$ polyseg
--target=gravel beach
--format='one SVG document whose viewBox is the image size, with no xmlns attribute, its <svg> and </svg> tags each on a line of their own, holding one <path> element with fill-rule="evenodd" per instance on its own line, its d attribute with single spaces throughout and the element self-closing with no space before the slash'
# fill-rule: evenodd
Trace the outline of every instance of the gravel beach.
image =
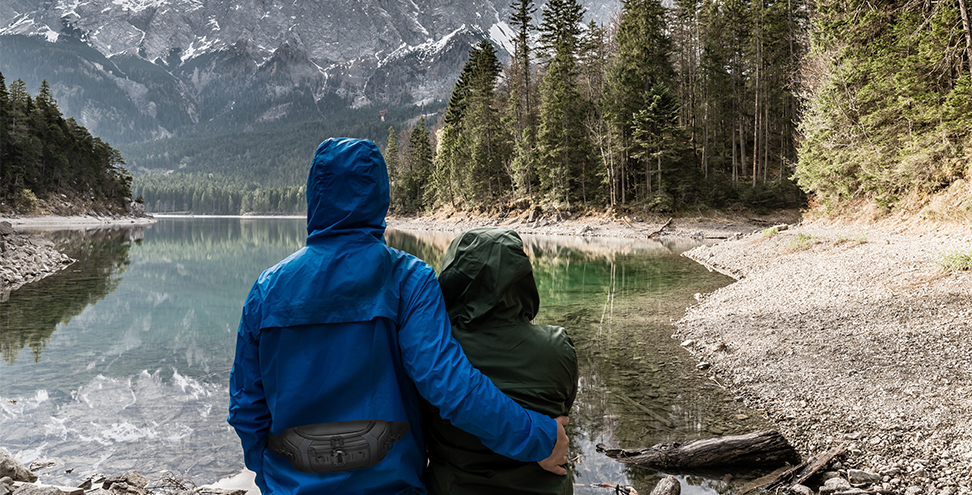
<svg viewBox="0 0 972 495">
<path fill-rule="evenodd" d="M 750 407 L 764 413 L 804 456 L 819 453 L 844 440 L 849 452 L 843 466 L 882 474 L 884 489 L 893 493 L 972 494 L 972 305 L 972 271 L 947 271 L 939 263 L 946 253 L 972 252 L 972 227 L 955 225 L 932 228 L 812 224 L 792 226 L 779 232 L 755 233 L 714 245 L 696 248 L 684 254 L 705 266 L 734 277 L 739 281 L 712 293 L 696 295 L 699 300 L 676 324 L 676 335 L 709 373 Z"/>
</svg>

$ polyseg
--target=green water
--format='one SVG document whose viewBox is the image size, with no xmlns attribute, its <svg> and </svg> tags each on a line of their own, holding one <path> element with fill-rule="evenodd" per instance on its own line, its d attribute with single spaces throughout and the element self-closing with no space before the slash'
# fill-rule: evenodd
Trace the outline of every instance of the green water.
<svg viewBox="0 0 972 495">
<path fill-rule="evenodd" d="M 227 384 L 242 301 L 259 273 L 304 245 L 305 232 L 302 219 L 163 218 L 147 229 L 45 233 L 78 262 L 61 273 L 15 291 L 0 308 L 0 444 L 24 463 L 49 458 L 58 464 L 42 471 L 42 481 L 75 485 L 87 475 L 137 469 L 156 479 L 165 469 L 204 484 L 237 472 L 243 467 L 237 437 L 226 424 Z M 677 255 L 692 246 L 645 241 L 523 236 L 534 265 L 542 302 L 538 323 L 564 325 L 577 345 L 581 379 L 570 425 L 576 494 L 613 493 L 613 489 L 590 487 L 591 483 L 630 484 L 647 494 L 662 475 L 646 469 L 626 467 L 595 452 L 596 443 L 635 449 L 666 441 L 683 441 L 712 435 L 748 432 L 766 426 L 705 377 L 672 337 L 672 324 L 694 300 L 695 293 L 712 291 L 732 281 Z M 437 267 L 452 235 L 389 230 L 387 243 L 413 253 Z M 734 485 L 717 480 L 682 475 L 683 493 L 731 493 Z"/>
</svg>

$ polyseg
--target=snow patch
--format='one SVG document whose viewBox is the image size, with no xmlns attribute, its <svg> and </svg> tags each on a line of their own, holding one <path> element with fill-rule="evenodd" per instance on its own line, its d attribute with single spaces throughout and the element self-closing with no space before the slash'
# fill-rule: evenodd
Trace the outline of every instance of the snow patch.
<svg viewBox="0 0 972 495">
<path fill-rule="evenodd" d="M 503 20 L 492 25 L 489 29 L 489 36 L 492 41 L 500 46 L 510 54 L 514 54 L 515 48 L 515 44 L 514 42 L 516 34 L 512 28 Z"/>
<path fill-rule="evenodd" d="M 121 7 L 122 10 L 126 10 L 135 13 L 145 10 L 145 9 L 162 7 L 167 3 L 166 0 L 112 0 L 113 5 Z"/>
<path fill-rule="evenodd" d="M 30 34 L 34 25 L 34 20 L 30 18 L 25 14 L 25 15 L 7 27 L 0 30 L 0 35 L 17 34 Z"/>
<path fill-rule="evenodd" d="M 379 62 L 378 67 L 380 67 L 391 60 L 402 58 L 414 52 L 429 54 L 438 52 L 444 49 L 452 40 L 455 36 L 466 29 L 466 25 L 464 24 L 458 28 L 438 40 L 434 40 L 430 39 L 425 43 L 415 46 L 411 46 L 404 43 L 398 48 L 390 53 L 389 55 Z"/>
<path fill-rule="evenodd" d="M 210 50 L 219 39 L 208 40 L 208 36 L 204 36 L 201 38 L 197 39 L 185 50 L 181 56 L 181 61 L 184 62 L 197 56 L 201 55 L 210 51 Z"/>
<path fill-rule="evenodd" d="M 47 33 L 43 33 L 43 35 L 47 40 L 47 41 L 51 43 L 55 43 L 58 40 L 59 34 L 48 27 Z"/>
</svg>

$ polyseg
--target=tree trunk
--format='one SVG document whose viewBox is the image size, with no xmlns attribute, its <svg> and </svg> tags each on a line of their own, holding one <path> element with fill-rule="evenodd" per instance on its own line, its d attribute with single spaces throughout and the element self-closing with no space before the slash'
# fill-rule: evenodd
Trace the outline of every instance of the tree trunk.
<svg viewBox="0 0 972 495">
<path fill-rule="evenodd" d="M 692 441 L 684 444 L 674 443 L 665 443 L 642 449 L 607 449 L 602 445 L 598 445 L 598 451 L 625 464 L 634 464 L 659 470 L 672 469 L 690 469 L 735 466 L 770 466 L 781 465 L 788 462 L 799 462 L 800 456 L 780 433 L 775 431 L 761 431 L 743 435 L 714 437 Z"/>
<path fill-rule="evenodd" d="M 759 167 L 760 145 L 765 146 L 765 143 L 761 143 L 760 137 L 761 115 L 760 101 L 761 85 L 761 52 L 762 48 L 761 31 L 761 21 L 762 7 L 760 6 L 759 14 L 756 20 L 756 56 L 755 65 L 754 118 L 753 137 L 754 135 L 752 185 L 755 188 L 759 174 Z"/>
<path fill-rule="evenodd" d="M 963 27 L 965 32 L 965 36 L 967 47 L 967 53 L 970 75 L 972 75 L 972 27 L 970 27 L 970 18 L 964 0 L 959 0 L 960 13 L 962 18 Z"/>
</svg>

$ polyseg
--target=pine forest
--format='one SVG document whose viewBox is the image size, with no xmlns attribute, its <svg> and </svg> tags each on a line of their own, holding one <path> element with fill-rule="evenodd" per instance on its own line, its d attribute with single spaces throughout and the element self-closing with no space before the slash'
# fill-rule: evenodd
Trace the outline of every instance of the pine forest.
<svg viewBox="0 0 972 495">
<path fill-rule="evenodd" d="M 667 212 L 738 205 L 755 210 L 800 206 L 808 199 L 825 207 L 863 200 L 889 211 L 904 203 L 913 205 L 972 176 L 972 44 L 966 0 L 866 2 L 862 1 L 678 0 L 669 8 L 657 0 L 626 0 L 614 22 L 603 26 L 583 23 L 583 10 L 575 0 L 548 1 L 539 25 L 530 25 L 533 1 L 518 0 L 510 21 L 517 31 L 516 52 L 508 65 L 499 64 L 495 49 L 486 41 L 473 48 L 432 141 L 400 138 L 391 130 L 387 153 L 393 177 L 393 207 L 408 213 L 447 204 L 463 209 L 488 208 L 511 198 L 566 209 L 591 206 L 651 212 Z M 427 134 L 420 125 L 409 132 Z M 529 43 L 534 30 L 540 43 Z"/>
<path fill-rule="evenodd" d="M 63 204 L 72 204 L 85 210 L 94 208 L 105 214 L 126 212 L 131 198 L 132 177 L 124 167 L 125 162 L 118 150 L 91 134 L 73 118 L 65 119 L 58 108 L 45 79 L 35 97 L 31 96 L 22 80 L 14 80 L 8 88 L 0 73 L 0 202 L 5 209 L 8 201 L 12 210 L 29 214 L 38 208 L 38 198 L 45 199 L 54 195 L 61 195 Z"/>
<path fill-rule="evenodd" d="M 569 213 L 589 209 L 618 212 L 674 213 L 738 207 L 762 211 L 819 204 L 825 208 L 861 201 L 886 212 L 913 206 L 972 179 L 972 36 L 968 0 L 673 0 L 622 0 L 620 10 L 608 24 L 589 22 L 578 0 L 550 0 L 539 10 L 533 0 L 514 0 L 508 22 L 515 32 L 514 53 L 502 61 L 495 45 L 485 39 L 473 46 L 444 108 L 385 123 L 376 137 L 373 123 L 365 134 L 382 146 L 392 184 L 392 211 L 403 214 L 424 213 L 440 208 L 493 212 L 537 206 Z M 70 186 L 80 193 L 102 187 L 109 198 L 128 192 L 120 154 L 69 119 L 65 122 L 43 88 L 35 100 L 16 84 L 4 92 L 2 195 L 9 198 L 24 189 L 40 195 Z M 218 166 L 210 173 L 136 174 L 132 191 L 152 211 L 236 214 L 252 212 L 299 214 L 304 211 L 304 177 L 311 155 L 295 152 L 286 174 Z M 69 166 L 64 150 L 67 135 L 89 145 L 93 154 L 83 167 Z M 314 145 L 331 135 L 318 135 L 322 127 L 309 122 L 300 138 Z M 972 198 L 957 206 L 972 211 Z"/>
</svg>

